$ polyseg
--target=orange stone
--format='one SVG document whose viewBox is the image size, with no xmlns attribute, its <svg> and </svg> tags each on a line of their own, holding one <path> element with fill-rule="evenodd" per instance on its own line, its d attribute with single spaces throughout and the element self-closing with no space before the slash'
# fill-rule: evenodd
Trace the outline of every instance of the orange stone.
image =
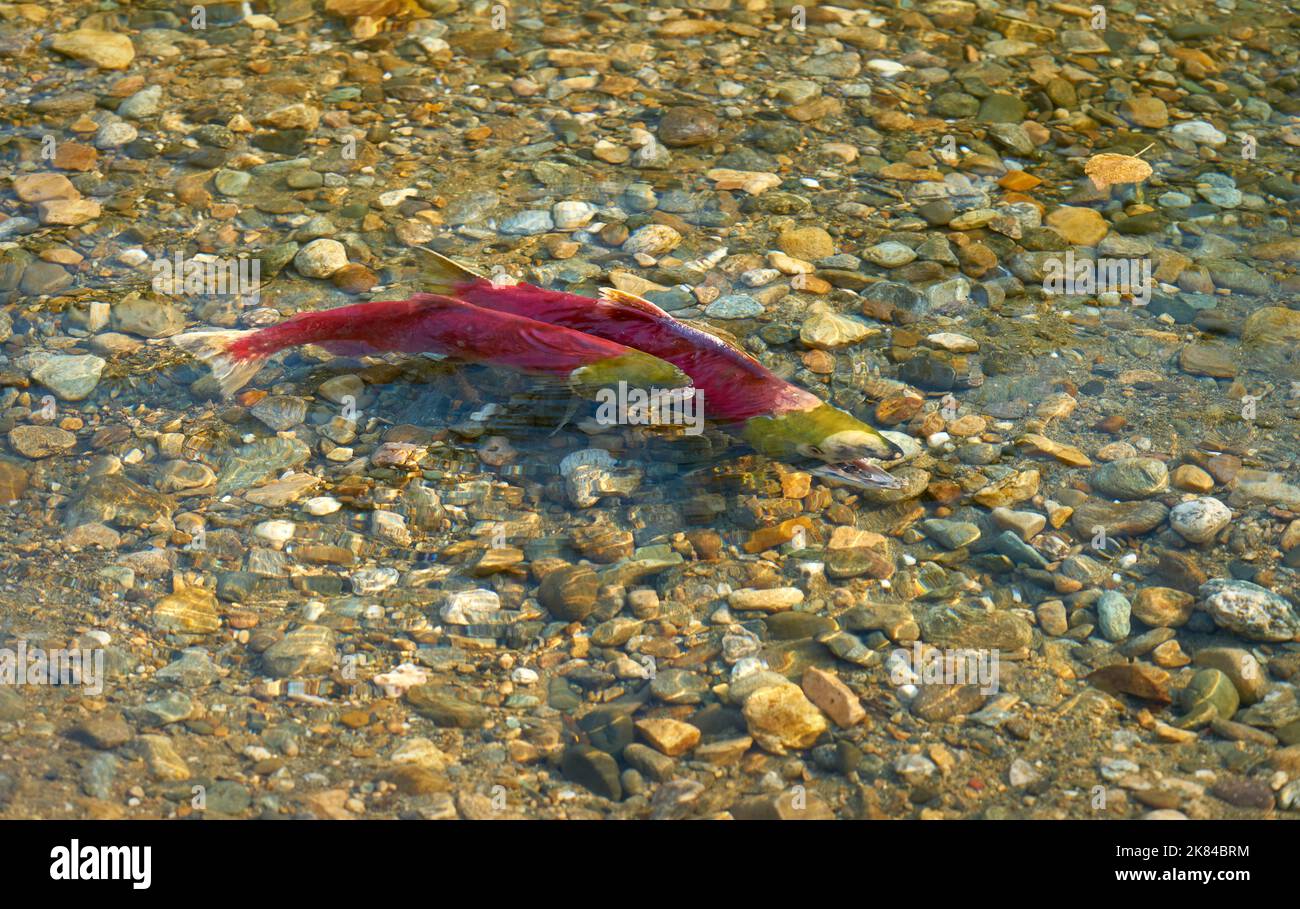
<svg viewBox="0 0 1300 909">
<path fill-rule="evenodd" d="M 1029 173 L 1019 170 L 1010 170 L 998 181 L 998 185 L 1004 189 L 1017 192 L 1025 192 L 1034 188 L 1042 183 L 1041 179 Z"/>
<path fill-rule="evenodd" d="M 802 515 L 769 527 L 761 528 L 753 532 L 744 545 L 745 551 L 752 554 L 769 550 L 791 541 L 794 537 L 798 528 L 803 528 L 808 540 L 815 540 L 815 532 L 811 518 Z"/>
<path fill-rule="evenodd" d="M 829 282 L 810 274 L 796 274 L 791 282 L 791 288 L 796 291 L 818 295 L 828 294 L 833 287 Z"/>
<path fill-rule="evenodd" d="M 917 414 L 924 405 L 924 398 L 913 394 L 899 394 L 884 399 L 878 403 L 875 412 L 876 422 L 885 425 L 893 425 L 908 421 Z"/>
<path fill-rule="evenodd" d="M 845 683 L 834 674 L 809 666 L 802 675 L 801 686 L 810 701 L 828 715 L 839 727 L 849 727 L 861 722 L 866 715 L 859 699 Z"/>
<path fill-rule="evenodd" d="M 99 153 L 93 146 L 72 142 L 65 142 L 57 145 L 52 163 L 57 169 L 83 172 L 93 170 L 96 166 Z"/>
</svg>

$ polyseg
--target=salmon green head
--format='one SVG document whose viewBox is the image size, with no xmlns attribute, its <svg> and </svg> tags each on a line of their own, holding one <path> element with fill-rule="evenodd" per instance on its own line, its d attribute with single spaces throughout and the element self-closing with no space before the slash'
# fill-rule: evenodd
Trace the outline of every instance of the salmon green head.
<svg viewBox="0 0 1300 909">
<path fill-rule="evenodd" d="M 769 457 L 793 463 L 812 461 L 811 472 L 858 486 L 896 488 L 900 483 L 870 460 L 891 460 L 901 455 L 903 451 L 867 424 L 828 403 L 810 409 L 752 418 L 744 426 L 741 435 L 756 450 Z"/>
<path fill-rule="evenodd" d="M 570 384 L 581 393 L 614 386 L 623 381 L 629 386 L 645 389 L 668 389 L 683 388 L 691 385 L 691 379 L 677 367 L 666 361 L 641 351 L 630 350 L 626 353 L 591 363 L 574 370 L 570 375 Z"/>
</svg>

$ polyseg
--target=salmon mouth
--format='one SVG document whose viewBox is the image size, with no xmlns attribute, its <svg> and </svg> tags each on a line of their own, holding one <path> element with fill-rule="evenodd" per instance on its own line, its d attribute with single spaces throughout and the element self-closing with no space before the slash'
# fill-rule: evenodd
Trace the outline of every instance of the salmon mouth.
<svg viewBox="0 0 1300 909">
<path fill-rule="evenodd" d="M 901 489 L 904 485 L 902 480 L 893 476 L 871 460 L 865 457 L 837 463 L 821 463 L 807 466 L 808 471 L 816 476 L 840 482 L 860 489 Z"/>
</svg>

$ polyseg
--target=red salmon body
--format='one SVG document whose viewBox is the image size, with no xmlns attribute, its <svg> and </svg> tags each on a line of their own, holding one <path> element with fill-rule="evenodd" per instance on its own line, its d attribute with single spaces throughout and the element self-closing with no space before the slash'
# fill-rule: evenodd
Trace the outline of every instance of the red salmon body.
<svg viewBox="0 0 1300 909">
<path fill-rule="evenodd" d="M 678 367 L 691 378 L 693 386 L 702 392 L 707 416 L 718 421 L 743 421 L 758 415 L 808 409 L 821 403 L 815 396 L 783 380 L 748 355 L 712 335 L 681 322 L 641 298 L 607 290 L 608 298 L 598 299 L 526 285 L 500 286 L 478 278 L 455 285 L 454 292 L 458 297 L 483 308 L 510 313 L 573 329 L 649 353 Z"/>
<path fill-rule="evenodd" d="M 507 312 L 482 308 L 450 297 L 422 293 L 408 300 L 365 303 L 317 312 L 300 313 L 275 325 L 252 331 L 196 331 L 175 337 L 172 342 L 210 364 L 223 392 L 228 395 L 251 379 L 268 357 L 283 349 L 311 343 L 341 354 L 436 353 L 467 362 L 506 367 L 520 372 L 568 379 L 575 387 L 605 385 L 623 378 L 631 384 L 650 383 L 676 389 L 689 383 L 688 377 L 668 362 L 613 341 Z"/>
</svg>

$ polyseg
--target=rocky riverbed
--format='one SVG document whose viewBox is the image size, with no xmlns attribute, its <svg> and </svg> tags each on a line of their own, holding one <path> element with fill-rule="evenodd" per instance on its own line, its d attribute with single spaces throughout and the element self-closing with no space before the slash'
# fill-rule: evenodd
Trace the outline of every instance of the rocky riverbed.
<svg viewBox="0 0 1300 909">
<path fill-rule="evenodd" d="M 1280 0 L 1029 5 L 941 0 L 792 5 L 768 0 L 666 0 L 656 3 L 265 0 L 249 3 L 0 2 L 0 817 L 537 818 L 1268 818 L 1300 814 L 1300 230 L 1300 21 Z M 339 357 L 309 346 L 277 357 L 232 400 L 167 339 L 192 326 L 259 327 L 301 311 L 408 296 L 428 265 L 422 246 L 548 287 L 591 293 L 612 284 L 732 339 L 770 368 L 877 425 L 907 452 L 900 490 L 857 491 L 749 456 L 713 429 L 697 435 L 602 425 L 561 391 L 496 371 L 422 357 Z M 1148 164 L 1149 177 L 1101 185 L 1085 168 L 1102 153 Z M 37 667 L 54 654 L 85 656 L 55 685 Z"/>
</svg>

